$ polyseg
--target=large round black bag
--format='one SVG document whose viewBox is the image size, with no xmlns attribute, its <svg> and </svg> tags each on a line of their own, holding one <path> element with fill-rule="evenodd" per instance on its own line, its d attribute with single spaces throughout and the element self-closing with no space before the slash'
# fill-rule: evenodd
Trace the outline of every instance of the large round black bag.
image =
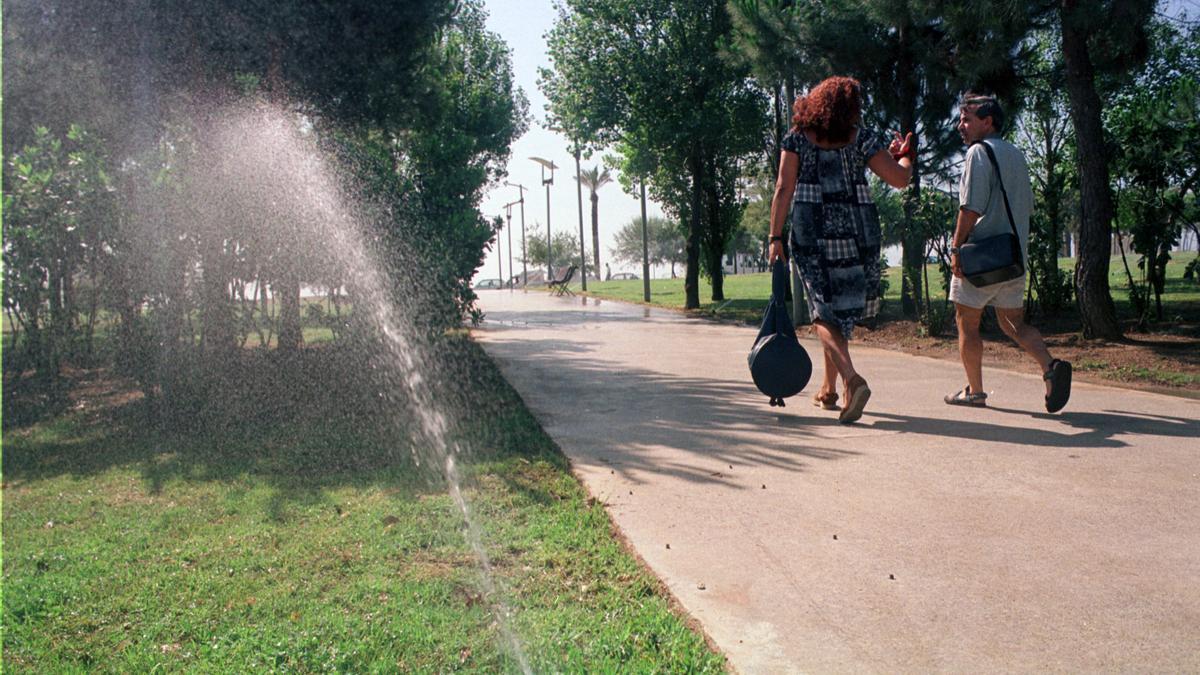
<svg viewBox="0 0 1200 675">
<path fill-rule="evenodd" d="M 812 362 L 806 351 L 799 342 L 785 303 L 788 273 L 784 260 L 776 260 L 773 266 L 772 275 L 772 294 L 764 315 L 762 326 L 748 357 L 748 361 L 753 381 L 759 390 L 770 398 L 770 406 L 784 406 L 784 399 L 796 395 L 807 385 L 812 373 Z"/>
</svg>

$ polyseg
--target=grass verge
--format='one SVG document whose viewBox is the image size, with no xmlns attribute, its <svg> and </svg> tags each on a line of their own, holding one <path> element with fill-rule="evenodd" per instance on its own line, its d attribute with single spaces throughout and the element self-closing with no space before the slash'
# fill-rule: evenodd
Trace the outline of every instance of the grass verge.
<svg viewBox="0 0 1200 675">
<path fill-rule="evenodd" d="M 725 301 L 711 302 L 711 284 L 701 276 L 699 292 L 702 304 L 696 313 L 728 321 L 756 323 L 760 320 L 771 292 L 771 278 L 769 273 L 727 275 L 724 280 Z M 1181 253 L 1168 264 L 1167 281 L 1163 297 L 1165 323 L 1200 322 L 1200 283 L 1182 278 L 1191 254 Z M 589 280 L 588 295 L 635 303 L 644 303 L 643 284 L 642 280 L 604 281 Z M 682 310 L 686 299 L 681 278 L 675 279 L 652 279 L 650 305 Z M 1119 316 L 1130 317 L 1134 312 L 1128 295 L 1129 284 L 1121 259 L 1118 255 L 1110 261 L 1110 287 Z M 901 288 L 901 268 L 892 265 L 883 274 L 889 285 L 885 296 L 884 319 L 897 319 Z M 937 266 L 928 264 L 927 271 L 931 286 L 931 294 L 935 301 L 944 299 L 946 295 Z M 1073 269 L 1074 259 L 1060 259 L 1060 266 L 1067 271 Z M 572 286 L 578 293 L 579 283 Z"/>
<path fill-rule="evenodd" d="M 1051 316 L 1034 316 L 1033 323 L 1039 327 L 1054 355 L 1078 363 L 1084 376 L 1112 383 L 1193 396 L 1200 388 L 1200 283 L 1182 277 L 1192 254 L 1183 253 L 1169 263 L 1167 283 L 1163 297 L 1163 322 L 1154 323 L 1144 332 L 1137 328 L 1134 309 L 1129 297 L 1127 276 L 1119 255 L 1110 261 L 1110 287 L 1119 318 L 1125 322 L 1126 340 L 1112 342 L 1081 339 L 1079 318 L 1074 307 Z M 953 308 L 946 308 L 947 329 L 940 335 L 929 336 L 917 322 L 903 318 L 900 309 L 901 268 L 892 266 L 885 272 L 888 285 L 882 312 L 873 330 L 857 331 L 855 338 L 873 346 L 957 360 L 956 334 L 952 326 Z M 757 324 L 761 318 L 771 291 L 770 274 L 745 274 L 725 277 L 725 300 L 721 302 L 702 302 L 712 294 L 709 284 L 701 279 L 701 307 L 692 313 L 728 322 Z M 1028 369 L 1028 360 L 1016 345 L 998 330 L 985 326 L 986 363 L 1002 362 L 1019 369 Z M 643 304 L 642 280 L 600 282 L 589 281 L 588 295 Z M 682 310 L 685 301 L 682 279 L 651 280 L 651 305 Z M 931 264 L 927 269 L 936 303 L 946 297 L 937 267 Z M 1059 263 L 1068 270 L 1074 261 L 1063 258 Z"/>
<path fill-rule="evenodd" d="M 603 507 L 589 500 L 560 453 L 477 346 L 457 339 L 457 369 L 446 377 L 463 383 L 455 439 L 464 449 L 464 487 L 495 568 L 500 597 L 482 596 L 478 564 L 464 539 L 462 518 L 443 487 L 414 458 L 412 440 L 403 433 L 405 414 L 386 404 L 357 360 L 332 346 L 305 350 L 304 380 L 271 380 L 269 363 L 257 381 L 271 386 L 244 393 L 231 386 L 226 411 L 241 411 L 187 432 L 156 425 L 150 408 L 129 385 L 101 372 L 76 373 L 68 413 L 4 432 L 3 666 L 7 672 L 292 671 L 513 671 L 518 664 L 504 646 L 492 607 L 501 600 L 512 610 L 511 624 L 535 671 L 720 672 L 725 663 L 672 609 L 663 588 L 616 540 Z"/>
</svg>

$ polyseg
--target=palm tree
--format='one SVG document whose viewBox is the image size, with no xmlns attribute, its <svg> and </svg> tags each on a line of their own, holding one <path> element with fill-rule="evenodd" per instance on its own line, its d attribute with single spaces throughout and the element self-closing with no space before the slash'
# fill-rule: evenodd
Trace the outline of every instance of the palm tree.
<svg viewBox="0 0 1200 675">
<path fill-rule="evenodd" d="M 600 270 L 598 218 L 598 189 L 609 183 L 613 180 L 607 167 L 602 170 L 599 165 L 591 169 L 582 171 L 579 179 L 582 185 L 589 189 L 591 205 L 591 222 L 593 239 L 594 267 L 598 275 Z"/>
</svg>

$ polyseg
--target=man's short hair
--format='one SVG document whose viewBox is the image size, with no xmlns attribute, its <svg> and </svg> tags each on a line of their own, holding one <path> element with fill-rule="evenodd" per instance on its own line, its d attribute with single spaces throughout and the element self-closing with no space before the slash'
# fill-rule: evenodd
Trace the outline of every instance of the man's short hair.
<svg viewBox="0 0 1200 675">
<path fill-rule="evenodd" d="M 1003 130 L 1005 119 L 1004 113 L 997 98 L 992 93 L 973 91 L 969 90 L 963 94 L 960 108 L 970 110 L 977 118 L 991 117 L 994 129 L 998 132 Z"/>
</svg>

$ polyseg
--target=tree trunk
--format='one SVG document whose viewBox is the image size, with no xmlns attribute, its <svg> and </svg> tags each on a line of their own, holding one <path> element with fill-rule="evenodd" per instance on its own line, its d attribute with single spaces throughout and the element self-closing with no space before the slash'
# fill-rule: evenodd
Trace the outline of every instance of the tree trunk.
<svg viewBox="0 0 1200 675">
<path fill-rule="evenodd" d="M 60 344 L 61 354 L 73 360 L 77 357 L 75 340 L 78 330 L 76 292 L 74 282 L 74 273 L 75 263 L 66 261 L 62 274 L 62 307 L 64 323 L 60 331 Z"/>
<path fill-rule="evenodd" d="M 98 316 L 99 304 L 100 298 L 99 277 L 94 268 L 91 275 L 94 285 L 89 298 L 88 314 L 84 333 L 85 335 L 85 353 L 89 363 L 94 359 L 94 345 L 95 327 Z"/>
<path fill-rule="evenodd" d="M 202 286 L 203 292 L 201 309 L 203 318 L 202 333 L 202 342 L 209 366 L 217 369 L 228 363 L 236 345 L 232 317 L 232 306 L 228 291 L 228 280 L 221 263 L 222 253 L 220 243 L 208 243 L 202 258 Z"/>
<path fill-rule="evenodd" d="M 599 279 L 600 271 L 600 250 L 598 224 L 598 196 L 594 190 L 590 195 L 591 207 L 591 225 L 593 240 L 593 258 L 595 274 Z"/>
<path fill-rule="evenodd" d="M 1081 32 L 1074 19 L 1076 0 L 1063 0 L 1060 10 L 1063 55 L 1066 67 L 1066 87 L 1071 106 L 1071 117 L 1075 129 L 1081 215 L 1078 253 L 1075 274 L 1076 293 L 1084 338 L 1118 339 L 1122 337 L 1109 287 L 1108 281 L 1113 210 L 1101 117 L 1102 105 L 1095 87 L 1094 74 L 1087 43 L 1088 36 Z"/>
<path fill-rule="evenodd" d="M 1048 238 L 1049 244 L 1042 249 L 1045 253 L 1046 259 L 1042 261 L 1041 278 L 1032 280 L 1031 286 L 1037 286 L 1041 310 L 1045 313 L 1056 312 L 1062 309 L 1065 300 L 1062 296 L 1059 278 L 1058 261 L 1062 246 L 1062 202 L 1064 182 L 1059 166 L 1061 150 L 1056 145 L 1054 134 L 1055 128 L 1044 119 L 1041 122 L 1041 131 L 1044 142 L 1043 150 L 1045 177 L 1040 208 L 1044 209 L 1048 231 L 1042 234 Z"/>
<path fill-rule="evenodd" d="M 698 283 L 703 202 L 703 164 L 698 150 L 692 149 L 687 161 L 692 183 L 688 233 L 685 248 L 686 255 L 685 286 L 685 309 L 696 309 L 700 308 Z"/>
<path fill-rule="evenodd" d="M 281 282 L 274 287 L 276 298 L 279 304 L 279 329 L 277 349 L 282 355 L 293 355 L 298 352 L 303 341 L 300 319 L 300 282 L 295 275 L 289 273 Z"/>
<path fill-rule="evenodd" d="M 717 173 L 714 161 L 709 157 L 705 173 L 707 178 L 704 184 L 705 208 L 709 242 L 708 253 L 712 294 L 712 302 L 724 302 L 723 285 L 724 276 L 723 267 L 723 259 L 731 228 L 723 220 L 716 183 Z"/>
<path fill-rule="evenodd" d="M 768 168 L 768 175 L 773 174 L 778 170 L 782 149 L 782 140 L 786 132 L 784 124 L 783 104 L 781 94 L 782 84 L 777 84 L 773 87 L 774 139 L 774 144 L 773 151 L 769 158 L 772 163 Z"/>
<path fill-rule="evenodd" d="M 48 333 L 45 345 L 45 353 L 43 363 L 45 372 L 40 374 L 45 375 L 52 379 L 57 377 L 60 369 L 60 363 L 62 352 L 66 342 L 66 321 L 63 303 L 63 273 L 60 263 L 50 265 L 49 298 L 49 316 Z"/>
<path fill-rule="evenodd" d="M 913 319 L 921 314 L 922 271 L 925 263 L 925 240 L 923 233 L 915 231 L 916 227 L 914 213 L 920 197 L 920 180 L 919 165 L 914 161 L 912 177 L 903 206 L 904 220 L 902 230 L 902 264 L 901 307 L 903 315 Z M 916 109 L 918 89 L 913 65 L 906 52 L 897 64 L 897 78 L 901 81 L 902 99 L 907 103 L 901 114 L 900 124 L 903 132 L 911 130 L 915 133 L 917 116 Z M 900 26 L 899 43 L 905 45 L 907 26 Z"/>
<path fill-rule="evenodd" d="M 260 327 L 258 331 L 261 345 L 266 349 L 274 335 L 274 325 L 267 283 L 261 277 L 258 286 L 258 301 L 261 305 L 259 312 L 262 320 L 261 324 L 266 326 L 266 333 L 264 334 Z"/>
<path fill-rule="evenodd" d="M 36 372 L 43 374 L 48 368 L 45 343 L 46 339 L 41 321 L 40 300 L 36 298 L 37 302 L 28 302 L 28 318 L 26 322 L 26 350 L 28 361 Z"/>
</svg>

